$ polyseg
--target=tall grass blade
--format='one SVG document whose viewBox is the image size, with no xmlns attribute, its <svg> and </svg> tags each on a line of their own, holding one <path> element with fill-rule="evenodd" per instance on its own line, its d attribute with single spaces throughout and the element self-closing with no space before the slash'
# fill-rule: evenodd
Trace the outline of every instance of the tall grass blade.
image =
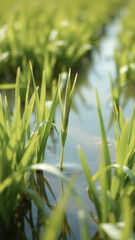
<svg viewBox="0 0 135 240">
<path fill-rule="evenodd" d="M 51 127 L 51 124 L 54 120 L 55 109 L 56 109 L 58 97 L 58 90 L 60 81 L 59 83 L 58 81 L 58 84 L 55 95 L 53 101 L 50 113 L 49 114 L 48 120 L 47 121 L 51 123 L 49 124 L 47 124 L 45 128 L 44 135 L 40 144 L 40 151 L 38 157 L 41 163 L 43 160 L 45 149 L 46 143 L 48 138 Z"/>
<path fill-rule="evenodd" d="M 73 84 L 72 89 L 71 86 L 71 69 L 69 69 L 69 72 L 66 86 L 65 99 L 64 106 L 64 110 L 63 112 L 63 108 L 61 96 L 62 92 L 60 88 L 59 91 L 59 99 L 61 111 L 61 150 L 60 165 L 60 169 L 63 169 L 63 163 L 64 149 L 67 136 L 68 127 L 69 115 L 71 107 L 73 95 L 74 94 L 75 86 L 77 78 L 77 73 L 76 75 Z"/>
<path fill-rule="evenodd" d="M 106 173 L 105 175 L 105 171 L 103 175 L 102 173 L 99 177 L 100 183 L 101 192 L 101 196 L 102 208 L 101 207 L 102 215 L 102 222 L 106 222 L 108 221 L 110 206 L 110 204 L 107 193 L 108 191 L 108 185 L 107 180 L 108 182 L 107 175 Z M 99 169 L 100 171 L 104 170 L 105 166 L 106 167 L 105 165 L 103 153 L 101 153 L 100 158 L 100 164 Z M 108 167 L 108 171 L 110 171 L 109 169 Z M 105 239 L 105 236 L 104 237 Z"/>
<path fill-rule="evenodd" d="M 45 219 L 46 215 L 45 209 L 43 201 L 40 196 L 36 191 L 32 189 L 27 187 L 27 188 L 24 189 L 24 190 L 30 197 L 34 202 L 40 211 L 43 213 Z"/>
<path fill-rule="evenodd" d="M 46 84 L 45 71 L 43 71 L 42 78 L 41 92 L 40 97 L 40 105 L 43 112 L 42 111 L 42 116 L 41 120 L 44 121 L 45 119 L 45 109 L 46 95 Z"/>
<path fill-rule="evenodd" d="M 5 117 L 7 120 L 8 121 L 9 133 L 11 133 L 12 126 L 12 122 L 11 117 L 9 111 L 7 99 L 7 97 L 5 94 Z"/>
<path fill-rule="evenodd" d="M 39 139 L 39 137 L 35 135 L 34 134 L 28 143 L 27 142 L 26 148 L 24 152 L 22 157 L 18 166 L 18 169 L 24 168 L 32 164 L 34 160 L 35 154 L 36 152 Z"/>
<path fill-rule="evenodd" d="M 89 240 L 90 239 L 89 228 L 88 224 L 84 211 L 83 212 L 80 208 L 78 215 L 79 215 L 80 222 L 80 226 L 81 238 L 83 240 Z"/>
<path fill-rule="evenodd" d="M 98 115 L 99 117 L 100 127 L 102 142 L 102 146 L 105 164 L 105 166 L 107 166 L 111 164 L 111 162 L 109 150 L 107 142 L 105 130 L 102 116 L 100 104 L 98 94 L 96 87 L 95 89 L 96 98 L 97 104 Z M 107 175 L 107 179 L 108 189 L 109 191 L 111 184 L 111 171 L 112 170 L 108 171 Z"/>
<path fill-rule="evenodd" d="M 25 111 L 28 105 L 29 97 L 30 87 L 31 81 L 31 77 L 30 79 L 29 77 L 26 91 L 25 100 Z"/>
<path fill-rule="evenodd" d="M 121 208 L 123 216 L 124 225 L 121 236 L 120 240 L 126 240 L 131 238 L 132 234 L 133 224 L 133 220 L 132 209 L 130 204 L 130 200 L 128 196 L 125 196 L 123 200 L 122 201 L 122 206 Z"/>
<path fill-rule="evenodd" d="M 94 199 L 95 206 L 99 220 L 100 223 L 101 221 L 101 206 L 97 191 L 96 190 L 94 183 L 92 179 L 92 176 L 89 170 L 85 157 L 80 147 L 78 145 L 78 149 L 80 158 L 83 168 L 85 176 L 89 186 L 89 189 L 92 195 L 93 201 Z"/>
<path fill-rule="evenodd" d="M 120 188 L 121 190 L 124 186 L 124 175 L 122 173 L 122 168 L 124 164 L 126 157 L 128 153 L 128 137 L 129 123 L 127 122 L 125 122 L 124 127 L 122 129 L 121 136 L 121 140 L 120 138 L 119 144 L 116 149 L 117 149 L 116 160 L 116 164 L 119 164 L 120 166 L 121 167 L 117 170 L 115 170 L 114 175 L 112 180 L 111 189 L 111 195 L 114 200 L 119 192 L 120 195 Z M 116 144 L 117 146 L 117 143 Z"/>
<path fill-rule="evenodd" d="M 36 110 L 37 120 L 37 124 L 41 123 L 40 122 L 41 116 L 41 111 L 39 97 L 36 85 L 34 76 L 33 71 L 32 65 L 30 60 L 30 63 L 29 61 L 31 73 L 34 89 L 36 102 Z"/>
</svg>

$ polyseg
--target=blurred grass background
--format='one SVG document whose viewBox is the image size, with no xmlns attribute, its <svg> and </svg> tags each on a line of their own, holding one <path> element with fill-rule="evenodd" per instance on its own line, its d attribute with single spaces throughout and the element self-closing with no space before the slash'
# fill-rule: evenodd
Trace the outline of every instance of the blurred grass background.
<svg viewBox="0 0 135 240">
<path fill-rule="evenodd" d="M 41 79 L 42 70 L 46 71 L 47 86 L 51 87 L 51 82 L 54 77 L 57 77 L 60 72 L 67 71 L 71 67 L 73 68 L 83 56 L 95 46 L 103 31 L 104 25 L 110 21 L 111 17 L 115 15 L 120 6 L 125 0 L 94 0 L 96 1 L 88 0 L 68 0 L 70 1 L 54 0 L 47 1 L 39 0 L 21 0 L 19 1 L 11 0 L 1 2 L 0 15 L 0 83 L 4 81 L 9 83 L 15 80 L 16 70 L 19 65 L 22 68 L 26 66 L 28 61 L 31 60 L 33 65 L 35 75 L 37 80 Z"/>
</svg>

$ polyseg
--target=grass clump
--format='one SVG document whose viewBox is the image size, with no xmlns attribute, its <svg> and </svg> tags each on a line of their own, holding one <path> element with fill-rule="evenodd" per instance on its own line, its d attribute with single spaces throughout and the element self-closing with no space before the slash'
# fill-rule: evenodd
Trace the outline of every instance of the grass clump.
<svg viewBox="0 0 135 240">
<path fill-rule="evenodd" d="M 116 101 L 116 104 L 119 105 L 119 103 L 122 99 L 123 96 L 123 100 L 122 104 L 125 105 L 127 102 L 127 96 L 128 94 L 128 98 L 134 98 L 133 87 L 134 89 L 135 83 L 135 46 L 134 42 L 135 36 L 135 25 L 134 20 L 135 2 L 132 0 L 127 3 L 126 5 L 126 9 L 121 12 L 123 13 L 121 19 L 122 30 L 120 31 L 119 38 L 119 48 L 118 46 L 115 52 L 115 60 L 117 71 L 117 77 L 115 83 L 112 83 L 112 95 L 113 101 Z"/>
<path fill-rule="evenodd" d="M 34 132 L 38 130 L 38 131 L 40 135 L 39 144 L 37 153 L 37 157 L 36 162 L 43 162 L 45 152 L 46 144 L 52 125 L 55 129 L 57 132 L 57 130 L 53 122 L 54 120 L 55 111 L 58 101 L 58 93 L 59 83 L 58 86 L 56 88 L 56 90 L 54 94 L 53 92 L 52 100 L 48 101 L 47 102 L 46 95 L 46 83 L 45 72 L 43 72 L 41 88 L 40 97 L 36 86 L 32 66 L 30 62 L 31 73 L 34 87 L 35 96 L 36 110 L 36 124 Z"/>
<path fill-rule="evenodd" d="M 135 113 L 134 108 L 132 115 L 130 123 L 124 119 L 121 109 L 117 109 L 116 105 L 114 106 L 115 116 L 115 120 L 114 122 L 115 126 L 116 154 L 116 158 L 115 163 L 112 163 L 110 158 L 109 149 L 107 144 L 106 135 L 103 122 L 98 95 L 96 90 L 97 106 L 101 132 L 102 146 L 100 159 L 99 170 L 94 176 L 92 176 L 89 169 L 84 155 L 80 147 L 78 148 L 80 157 L 84 171 L 88 184 L 88 189 L 89 195 L 95 207 L 97 215 L 97 218 L 93 217 L 97 223 L 99 227 L 99 234 L 102 239 L 108 239 L 109 237 L 112 239 L 127 239 L 134 239 L 134 229 L 135 225 L 134 218 L 135 211 L 134 210 L 135 183 L 135 172 L 134 155 L 135 151 L 134 138 L 134 123 Z M 96 188 L 95 182 L 99 177 L 100 195 Z M 127 207 L 133 210 L 129 213 L 125 210 Z"/>
<path fill-rule="evenodd" d="M 31 133 L 30 125 L 30 121 L 32 113 L 34 108 L 35 102 L 38 103 L 39 98 L 36 86 L 34 85 L 35 89 L 34 93 L 30 96 L 30 79 L 29 79 L 26 92 L 24 108 L 23 112 L 21 111 L 20 82 L 21 75 L 20 74 L 20 69 L 18 69 L 17 74 L 15 90 L 15 110 L 13 116 L 10 115 L 8 103 L 6 95 L 4 103 L 3 102 L 1 95 L 0 96 L 0 139 L 1 148 L 0 153 L 0 187 L 0 219 L 2 223 L 6 226 L 8 226 L 12 215 L 14 210 L 21 200 L 22 193 L 27 185 L 27 174 L 21 173 L 21 170 L 25 171 L 26 168 L 32 164 L 36 163 L 41 161 L 41 156 L 39 161 L 38 155 L 44 154 L 45 144 L 44 146 L 42 142 L 43 135 L 46 141 L 49 134 L 49 130 L 48 126 L 43 130 L 42 125 L 48 124 L 50 126 L 52 121 L 51 117 L 47 117 L 54 114 L 54 107 L 52 107 L 52 112 L 45 116 L 45 102 L 46 101 L 44 93 L 45 93 L 45 82 L 44 77 L 41 89 L 40 99 L 40 108 L 38 109 L 39 105 L 37 105 L 37 124 L 34 131 Z M 39 150 L 39 144 L 43 145 L 42 150 L 43 151 Z M 42 116 L 38 115 L 42 112 Z M 48 119 L 45 122 L 45 117 Z M 41 127 L 42 129 L 42 135 L 41 132 Z M 34 79 L 33 84 L 35 84 Z M 54 106 L 53 102 L 52 106 Z"/>
<path fill-rule="evenodd" d="M 13 118 L 10 116 L 7 98 L 5 95 L 5 111 L 3 108 L 2 99 L 0 95 L 0 116 L 1 114 L 0 123 L 0 142 L 1 146 L 0 155 L 0 184 L 1 188 L 0 201 L 0 219 L 5 225 L 9 225 L 9 220 L 16 205 L 19 201 L 21 197 L 22 190 L 26 182 L 26 175 L 25 177 L 21 175 L 16 178 L 12 183 L 10 187 L 6 188 L 3 186 L 8 178 L 10 182 L 10 176 L 17 172 L 22 168 L 24 168 L 33 163 L 36 150 L 36 145 L 38 141 L 36 132 L 31 138 L 28 134 L 29 130 L 29 123 L 31 115 L 33 110 L 35 98 L 35 94 L 32 95 L 29 102 L 26 95 L 26 101 L 25 110 L 21 118 L 20 92 L 19 83 L 20 70 L 18 68 L 16 85 L 15 108 L 15 112 Z M 26 144 L 26 139 L 28 140 Z"/>
<path fill-rule="evenodd" d="M 64 149 L 67 136 L 68 127 L 69 115 L 72 102 L 73 94 L 74 94 L 75 86 L 77 78 L 77 74 L 75 77 L 72 88 L 71 87 L 71 70 L 69 70 L 68 78 L 67 80 L 65 96 L 64 111 L 63 110 L 62 100 L 61 96 L 62 92 L 60 88 L 59 91 L 59 99 L 61 110 L 61 151 L 60 166 L 61 171 L 63 168 L 63 161 Z"/>
<path fill-rule="evenodd" d="M 79 206 L 80 220 L 84 227 L 82 230 L 82 236 L 86 236 L 87 240 L 90 232 L 86 229 L 85 224 L 87 220 L 83 204 L 73 186 L 76 178 L 74 175 L 71 181 L 60 171 L 54 167 L 53 167 L 48 164 L 43 163 L 47 140 L 52 126 L 57 130 L 53 122 L 54 118 L 56 105 L 58 104 L 58 92 L 59 96 L 60 104 L 62 104 L 60 87 L 61 78 L 57 87 L 53 86 L 52 95 L 51 108 L 47 108 L 45 71 L 43 74 L 40 94 L 38 91 L 38 87 L 36 85 L 33 72 L 32 64 L 30 62 L 30 68 L 31 76 L 28 81 L 24 103 L 23 112 L 21 109 L 21 98 L 20 94 L 21 88 L 20 82 L 23 75 L 20 74 L 20 69 L 18 69 L 17 74 L 15 90 L 15 110 L 12 117 L 9 111 L 7 98 L 6 95 L 4 104 L 1 95 L 0 98 L 0 145 L 1 143 L 0 157 L 0 231 L 5 231 L 1 228 L 9 230 L 11 224 L 11 220 L 14 220 L 18 210 L 25 197 L 30 201 L 33 200 L 33 201 L 37 207 L 38 211 L 42 212 L 43 220 L 43 224 L 45 224 L 45 229 L 43 233 L 42 239 L 49 236 L 49 239 L 57 239 L 63 219 L 66 219 L 65 214 L 65 209 L 69 198 L 71 194 L 75 197 L 76 202 Z M 51 205 L 48 200 L 44 184 L 46 184 L 55 200 L 56 200 L 49 184 L 45 178 L 43 172 L 48 172 L 58 177 L 67 184 L 67 190 L 65 190 L 59 204 L 56 202 L 56 206 Z M 66 133 L 67 135 L 68 120 L 71 104 L 75 86 L 76 77 L 71 90 L 70 88 L 70 71 L 68 76 L 65 101 L 66 107 L 64 118 L 66 129 Z M 36 126 L 32 132 L 30 123 L 31 116 L 35 106 L 36 110 Z M 39 237 L 39 233 L 34 230 L 31 222 L 32 220 L 32 213 L 30 213 L 30 221 L 27 216 L 23 216 L 32 228 L 33 239 L 36 233 Z M 55 210 L 50 217 L 45 210 L 45 198 L 47 198 L 47 206 L 51 209 Z M 30 93 L 31 77 L 34 86 L 34 91 L 32 95 Z M 35 180 L 35 171 L 37 178 L 37 184 Z M 67 224 L 67 231 L 70 233 L 69 229 Z M 39 173 L 42 178 L 43 179 L 39 179 Z"/>
</svg>

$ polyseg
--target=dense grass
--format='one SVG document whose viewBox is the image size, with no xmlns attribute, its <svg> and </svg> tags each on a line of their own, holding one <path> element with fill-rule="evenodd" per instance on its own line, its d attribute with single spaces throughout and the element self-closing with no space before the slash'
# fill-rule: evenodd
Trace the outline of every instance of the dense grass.
<svg viewBox="0 0 135 240">
<path fill-rule="evenodd" d="M 35 74 L 39 82 L 41 78 L 42 69 L 45 69 L 47 86 L 51 87 L 51 82 L 54 77 L 58 77 L 59 72 L 68 71 L 69 68 L 74 66 L 83 56 L 95 46 L 104 29 L 105 24 L 114 16 L 124 0 L 110 0 L 109 2 L 106 0 L 97 0 L 93 2 L 92 0 L 78 0 L 70 1 L 52 0 L 44 2 L 43 0 L 35 1 L 29 0 L 27 1 L 21 0 L 17 2 L 12 0 L 1 4 L 0 15 L 0 43 L 1 47 L 0 52 L 0 69 L 1 79 L 9 82 L 13 81 L 15 76 L 17 67 L 21 67 L 26 66 L 28 61 L 31 60 L 32 62 Z"/>
<path fill-rule="evenodd" d="M 7 99 L 5 95 L 5 102 L 0 96 L 0 143 L 1 147 L 0 152 L 0 166 L 1 164 L 0 176 L 0 225 L 9 228 L 11 217 L 13 217 L 14 211 L 20 203 L 23 195 L 29 195 L 33 200 L 39 209 L 43 212 L 43 216 L 45 217 L 44 206 L 41 198 L 34 189 L 33 182 L 34 174 L 28 174 L 32 171 L 48 171 L 56 175 L 68 183 L 69 187 L 68 186 L 67 194 L 62 201 L 64 207 L 68 199 L 69 195 L 73 192 L 77 201 L 83 212 L 84 212 L 82 203 L 70 182 L 62 173 L 55 168 L 43 163 L 47 140 L 52 126 L 57 132 L 57 130 L 53 122 L 54 118 L 55 108 L 58 103 L 58 90 L 61 91 L 60 79 L 51 103 L 51 107 L 48 109 L 46 104 L 46 83 L 44 71 L 43 73 L 42 83 L 40 93 L 40 98 L 35 82 L 31 62 L 30 65 L 30 70 L 32 77 L 29 79 L 26 91 L 23 114 L 21 111 L 20 80 L 21 81 L 20 71 L 18 68 L 15 91 L 15 109 L 12 117 L 10 114 Z M 35 105 L 36 109 L 36 127 L 31 131 L 30 122 L 31 116 Z M 29 96 L 30 86 L 30 79 L 32 78 L 34 89 L 32 96 Z M 57 226 L 57 232 L 60 224 L 58 221 Z M 60 213 L 60 222 L 62 217 Z M 42 186 L 44 184 L 44 180 L 41 185 Z M 68 85 L 69 83 L 69 77 L 68 79 Z M 68 118 L 67 123 L 68 125 Z"/>
<path fill-rule="evenodd" d="M 48 237 L 51 239 L 57 239 L 61 226 L 62 222 L 65 218 L 65 210 L 70 194 L 72 193 L 79 207 L 80 217 L 82 232 L 82 239 L 89 239 L 89 230 L 87 226 L 87 219 L 83 204 L 73 186 L 74 178 L 70 181 L 57 169 L 47 164 L 42 163 L 44 158 L 47 140 L 51 126 L 57 131 L 53 122 L 55 105 L 58 101 L 58 92 L 61 94 L 61 85 L 59 77 L 59 83 L 52 100 L 52 106 L 49 112 L 45 110 L 45 106 L 42 102 L 45 96 L 46 84 L 44 72 L 43 73 L 42 84 L 40 94 L 40 98 L 36 87 L 31 64 L 30 69 L 34 87 L 34 92 L 29 99 L 30 81 L 28 83 L 25 99 L 25 105 L 23 114 L 21 116 L 20 97 L 20 88 L 19 84 L 20 78 L 20 72 L 18 68 L 16 81 L 15 98 L 16 102 L 15 107 L 15 112 L 12 118 L 9 112 L 8 104 L 5 96 L 4 110 L 1 98 L 0 110 L 1 118 L 0 127 L 1 155 L 1 164 L 0 197 L 1 204 L 0 213 L 0 223 L 7 228 L 10 226 L 10 219 L 14 216 L 14 212 L 22 200 L 22 196 L 28 195 L 35 203 L 38 209 L 42 212 L 45 228 L 42 239 Z M 97 106 L 101 131 L 102 145 L 99 171 L 93 177 L 90 172 L 85 158 L 79 146 L 79 152 L 82 164 L 88 183 L 88 189 L 89 195 L 95 205 L 97 216 L 93 217 L 98 225 L 99 235 L 102 239 L 108 239 L 109 236 L 112 239 L 133 239 L 135 225 L 134 218 L 135 170 L 134 160 L 135 148 L 134 144 L 135 140 L 134 132 L 135 110 L 132 111 L 131 122 L 124 120 L 121 108 L 117 109 L 116 104 L 114 107 L 115 121 L 114 119 L 116 142 L 116 162 L 112 164 L 108 147 L 98 95 L 96 90 Z M 40 171 L 42 176 L 42 171 L 47 171 L 59 177 L 66 182 L 68 186 L 54 212 L 51 216 L 47 216 L 45 210 L 43 201 L 44 191 L 44 178 L 37 182 L 37 191 L 33 183 L 34 171 Z M 37 124 L 32 132 L 30 128 L 30 119 L 35 102 L 36 106 Z M 68 119 L 70 108 L 66 108 L 64 116 L 62 119 L 62 128 L 63 130 L 64 118 L 67 122 L 66 129 L 68 125 Z M 65 95 L 65 104 L 67 104 L 67 91 L 70 91 L 70 71 L 67 82 L 67 87 Z M 97 191 L 94 183 L 99 177 L 101 196 Z M 74 90 L 75 82 L 70 94 L 68 96 L 73 98 L 72 93 Z M 61 129 L 62 138 L 65 133 Z M 60 95 L 59 94 L 60 105 L 62 104 Z M 64 166 L 60 164 L 61 170 Z M 7 199 L 6 204 L 4 199 Z M 52 191 L 50 187 L 48 188 Z"/>
<path fill-rule="evenodd" d="M 135 46 L 134 42 L 135 36 L 135 24 L 134 20 L 135 2 L 131 0 L 123 11 L 122 18 L 121 16 L 121 21 L 122 29 L 119 35 L 119 47 L 117 47 L 115 54 L 115 59 L 117 70 L 117 78 L 115 83 L 112 82 L 112 97 L 115 102 L 116 100 L 117 106 L 119 103 L 126 106 L 127 101 L 126 94 L 124 94 L 124 92 L 128 93 L 128 98 L 133 98 L 134 100 L 134 96 L 133 89 L 135 85 L 135 77 L 134 79 L 135 71 Z M 123 98 L 123 103 L 122 100 L 122 96 Z"/>
<path fill-rule="evenodd" d="M 97 90 L 96 92 L 97 106 L 100 125 L 101 132 L 102 144 L 100 159 L 99 171 L 93 176 L 92 176 L 88 167 L 87 162 L 83 153 L 80 147 L 78 148 L 80 157 L 84 171 L 88 184 L 88 191 L 91 199 L 95 207 L 97 215 L 98 216 L 94 217 L 99 228 L 99 236 L 103 239 L 134 239 L 135 219 L 134 220 L 135 212 L 134 204 L 135 194 L 135 165 L 134 160 L 135 148 L 134 139 L 135 137 L 133 133 L 135 125 L 134 122 L 135 116 L 135 112 L 134 108 L 132 114 L 130 123 L 124 119 L 121 109 L 118 110 L 116 105 L 114 106 L 115 116 L 114 125 L 115 123 L 116 157 L 115 163 L 111 163 L 110 155 L 102 116 L 98 95 Z M 100 195 L 96 188 L 95 182 L 99 177 Z M 112 168 L 114 171 L 112 172 Z"/>
</svg>

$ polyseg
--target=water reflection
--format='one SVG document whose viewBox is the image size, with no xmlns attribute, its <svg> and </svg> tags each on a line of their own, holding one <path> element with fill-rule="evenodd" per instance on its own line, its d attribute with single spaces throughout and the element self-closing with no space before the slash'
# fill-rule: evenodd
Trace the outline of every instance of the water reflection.
<svg viewBox="0 0 135 240">
<path fill-rule="evenodd" d="M 41 239 L 43 228 L 47 223 L 48 217 L 53 210 L 57 207 L 57 202 L 60 197 L 60 196 L 64 194 L 64 189 L 65 187 L 63 182 L 59 179 L 49 174 L 48 173 L 47 178 L 43 172 L 44 171 L 37 171 L 34 177 L 33 183 L 29 180 L 32 185 L 34 189 L 40 196 L 44 204 L 45 214 L 45 216 L 30 198 L 29 195 L 23 195 L 21 203 L 18 209 L 14 212 L 14 216 L 12 217 L 11 226 L 9 230 L 0 228 L 0 239 L 4 240 L 8 239 L 12 240 L 12 239 L 16 240 L 23 239 L 30 240 L 34 239 L 37 240 Z M 73 225 L 71 229 L 69 214 L 67 218 L 67 214 L 66 211 L 65 209 L 64 218 L 64 219 L 61 226 L 58 238 L 59 240 L 76 239 L 75 235 L 77 235 L 78 234 L 74 233 Z M 53 180 L 51 185 L 50 183 L 53 177 Z M 35 198 L 35 203 L 36 201 L 36 196 Z"/>
<path fill-rule="evenodd" d="M 37 173 L 36 171 L 36 179 L 34 183 L 34 187 L 35 189 L 40 195 L 44 202 L 44 207 L 47 214 L 50 214 L 57 206 L 57 200 L 60 196 L 64 194 L 64 185 L 62 180 L 58 179 L 55 178 L 55 183 L 53 178 L 53 184 L 50 184 L 50 179 L 54 176 L 48 175 L 46 178 L 46 176 L 42 171 L 38 171 Z M 65 240 L 68 239 L 75 239 L 74 234 L 70 225 L 70 223 L 66 215 L 66 211 L 65 209 L 64 217 L 58 238 L 59 239 Z M 41 218 L 41 213 L 38 209 L 37 214 L 37 230 L 36 232 L 40 233 L 40 234 L 37 235 L 40 236 L 43 225 L 43 222 L 45 226 L 46 224 L 46 220 L 47 220 L 46 218 L 44 223 L 44 220 L 42 223 Z M 55 184 L 57 181 L 57 189 Z M 56 197 L 55 195 L 56 193 Z"/>
</svg>

